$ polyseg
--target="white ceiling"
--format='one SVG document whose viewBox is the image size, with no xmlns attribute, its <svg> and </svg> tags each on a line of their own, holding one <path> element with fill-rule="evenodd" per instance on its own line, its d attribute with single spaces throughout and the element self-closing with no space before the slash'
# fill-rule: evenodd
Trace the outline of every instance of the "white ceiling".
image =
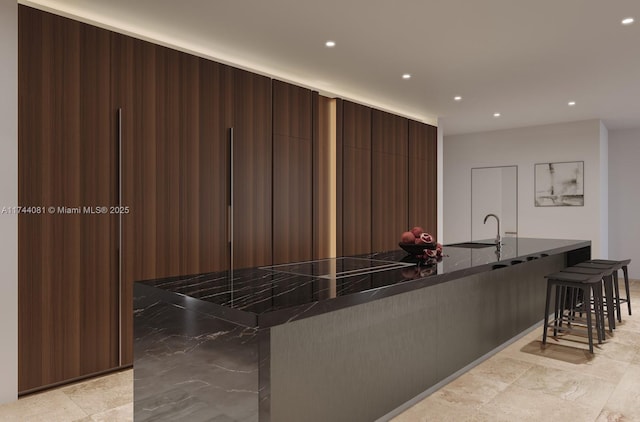
<svg viewBox="0 0 640 422">
<path fill-rule="evenodd" d="M 428 122 L 437 120 L 447 135 L 596 118 L 602 119 L 609 130 L 640 126 L 640 0 L 32 0 L 20 2 L 143 37 L 316 89 L 323 93 L 354 100 Z M 628 15 L 637 18 L 634 24 L 624 27 L 619 22 Z M 324 46 L 325 40 L 334 40 L 338 45 L 331 50 Z M 410 81 L 401 79 L 403 72 L 412 74 Z M 463 101 L 453 102 L 454 95 L 462 95 Z M 501 118 L 493 118 L 493 112 L 501 112 Z M 569 100 L 577 101 L 574 107 L 567 106 Z"/>
</svg>

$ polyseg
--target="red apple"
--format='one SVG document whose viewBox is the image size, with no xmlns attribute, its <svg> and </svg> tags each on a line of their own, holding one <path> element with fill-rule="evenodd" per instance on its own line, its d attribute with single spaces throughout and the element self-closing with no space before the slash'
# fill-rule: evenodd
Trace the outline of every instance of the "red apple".
<svg viewBox="0 0 640 422">
<path fill-rule="evenodd" d="M 404 243 L 414 243 L 415 241 L 415 237 L 412 232 L 408 231 L 406 232 L 404 232 L 401 237 L 401 242 Z"/>
<path fill-rule="evenodd" d="M 420 236 L 424 231 L 422 227 L 416 226 L 409 230 L 413 233 L 414 237 L 419 238 Z"/>
</svg>

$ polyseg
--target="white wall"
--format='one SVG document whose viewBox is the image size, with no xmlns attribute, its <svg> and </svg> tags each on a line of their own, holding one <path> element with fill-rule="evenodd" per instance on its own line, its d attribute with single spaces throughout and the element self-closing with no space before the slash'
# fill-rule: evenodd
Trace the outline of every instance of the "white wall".
<svg viewBox="0 0 640 422">
<path fill-rule="evenodd" d="M 18 7 L 16 0 L 0 0 L 0 94 L 0 156 L 0 208 L 18 205 L 17 192 L 18 179 L 17 172 L 17 16 Z M 12 401 L 17 398 L 17 368 L 18 364 L 17 347 L 17 215 L 0 214 L 0 296 L 0 381 L 0 403 Z"/>
<path fill-rule="evenodd" d="M 441 243 L 445 243 L 444 222 L 444 198 L 443 194 L 444 190 L 444 168 L 443 170 L 444 162 L 443 141 L 444 135 L 441 127 L 438 127 L 437 132 L 437 208 L 437 229 L 438 233 L 437 237 L 437 241 Z"/>
<path fill-rule="evenodd" d="M 518 165 L 518 233 L 520 237 L 537 237 L 592 240 L 592 257 L 606 257 L 607 248 L 601 227 L 602 215 L 602 182 L 607 179 L 601 175 L 602 164 L 601 159 L 602 154 L 601 124 L 599 120 L 584 121 L 461 135 L 444 136 L 444 231 L 448 243 L 470 240 L 470 168 L 478 167 Z M 581 207 L 534 207 L 534 163 L 584 161 L 585 177 L 585 205 Z"/>
<path fill-rule="evenodd" d="M 632 258 L 632 262 L 629 267 L 630 277 L 640 279 L 640 219 L 639 215 L 640 207 L 640 166 L 637 161 L 640 156 L 640 128 L 628 130 L 609 131 L 609 197 L 610 201 L 609 210 L 609 252 L 612 259 Z"/>
<path fill-rule="evenodd" d="M 600 226 L 601 248 L 601 257 L 605 258 L 609 258 L 609 159 L 608 130 L 601 121 L 600 126 L 600 186 L 601 200 L 600 205 L 601 209 L 600 214 Z"/>
</svg>

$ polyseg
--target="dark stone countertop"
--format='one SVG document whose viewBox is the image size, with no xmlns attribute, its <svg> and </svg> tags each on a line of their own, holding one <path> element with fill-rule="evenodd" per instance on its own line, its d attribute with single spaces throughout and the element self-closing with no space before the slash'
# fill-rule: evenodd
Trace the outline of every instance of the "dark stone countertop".
<svg viewBox="0 0 640 422">
<path fill-rule="evenodd" d="M 535 258 L 562 253 L 591 246 L 591 241 L 529 238 L 505 238 L 499 257 L 495 247 L 470 249 L 444 245 L 444 256 L 441 261 L 427 266 L 418 266 L 402 249 L 356 257 L 339 258 L 332 262 L 287 264 L 283 265 L 221 272 L 141 281 L 137 283 L 136 295 L 144 293 L 146 287 L 154 287 L 153 295 L 178 306 L 208 314 L 250 327 L 268 327 L 324 313 L 483 272 L 496 270 Z"/>
</svg>

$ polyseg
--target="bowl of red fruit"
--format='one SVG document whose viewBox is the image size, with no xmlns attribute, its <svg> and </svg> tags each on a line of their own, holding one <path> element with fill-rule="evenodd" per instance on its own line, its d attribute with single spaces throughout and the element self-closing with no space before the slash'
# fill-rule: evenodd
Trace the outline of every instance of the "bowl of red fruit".
<svg viewBox="0 0 640 422">
<path fill-rule="evenodd" d="M 440 260 L 443 256 L 442 245 L 436 242 L 433 236 L 425 232 L 421 227 L 417 226 L 403 233 L 399 245 L 402 249 L 415 258 L 423 260 Z"/>
<path fill-rule="evenodd" d="M 399 246 L 408 253 L 415 256 L 421 256 L 426 254 L 425 250 L 436 250 L 437 246 L 434 238 L 430 234 L 425 232 L 421 227 L 416 226 L 409 231 L 404 232 L 401 237 L 401 241 L 399 242 Z"/>
</svg>

